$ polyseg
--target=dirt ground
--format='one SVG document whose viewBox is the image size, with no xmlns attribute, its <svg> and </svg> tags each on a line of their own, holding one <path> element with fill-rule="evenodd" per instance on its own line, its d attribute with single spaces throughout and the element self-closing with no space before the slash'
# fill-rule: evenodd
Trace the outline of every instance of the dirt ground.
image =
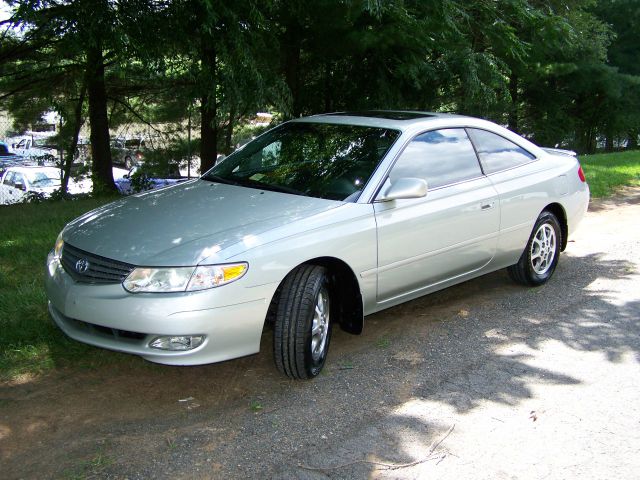
<svg viewBox="0 0 640 480">
<path fill-rule="evenodd" d="M 640 458 L 640 189 L 629 189 L 610 201 L 596 202 L 572 239 L 550 284 L 534 290 L 514 285 L 503 270 L 369 317 L 362 336 L 352 336 L 335 330 L 326 371 L 312 382 L 292 382 L 281 377 L 272 365 L 270 331 L 264 334 L 261 354 L 221 364 L 198 367 L 158 367 L 141 361 L 135 368 L 111 367 L 90 371 L 59 371 L 25 382 L 0 385 L 0 478 L 101 478 L 126 479 L 167 478 L 272 478 L 276 479 L 369 478 L 492 479 L 639 478 Z"/>
</svg>

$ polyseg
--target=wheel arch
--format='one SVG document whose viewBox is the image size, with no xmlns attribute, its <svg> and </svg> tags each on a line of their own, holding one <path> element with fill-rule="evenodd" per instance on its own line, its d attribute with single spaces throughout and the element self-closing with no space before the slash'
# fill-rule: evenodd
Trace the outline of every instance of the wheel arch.
<svg viewBox="0 0 640 480">
<path fill-rule="evenodd" d="M 561 251 L 564 251 L 566 249 L 568 238 L 568 222 L 566 213 L 564 208 L 561 204 L 557 203 L 551 203 L 544 208 L 543 211 L 547 211 L 554 214 L 560 223 L 562 239 L 561 240 Z"/>
<path fill-rule="evenodd" d="M 331 293 L 333 298 L 337 299 L 338 317 L 341 329 L 349 333 L 358 334 L 362 333 L 364 313 L 362 296 L 359 283 L 355 274 L 346 262 L 334 257 L 317 257 L 304 262 L 291 269 L 279 284 L 271 300 L 267 314 L 267 322 L 272 323 L 275 318 L 278 301 L 285 281 L 289 274 L 302 265 L 309 264 L 322 266 L 326 268 L 331 280 Z"/>
</svg>

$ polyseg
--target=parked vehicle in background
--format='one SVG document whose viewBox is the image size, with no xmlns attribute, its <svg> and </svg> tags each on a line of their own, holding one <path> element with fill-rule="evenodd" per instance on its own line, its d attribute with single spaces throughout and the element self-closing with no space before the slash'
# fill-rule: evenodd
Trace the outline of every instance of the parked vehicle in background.
<svg viewBox="0 0 640 480">
<path fill-rule="evenodd" d="M 146 148 L 146 143 L 144 139 L 140 138 L 114 138 L 111 142 L 112 161 L 114 165 L 123 166 L 127 169 L 140 164 L 144 158 L 144 152 Z"/>
<path fill-rule="evenodd" d="M 590 194 L 579 160 L 569 152 L 543 149 L 492 122 L 468 117 L 433 113 L 376 111 L 372 112 L 327 114 L 293 120 L 268 131 L 209 170 L 200 179 L 123 199 L 83 215 L 63 228 L 48 258 L 45 284 L 52 318 L 66 334 L 77 340 L 105 348 L 135 354 L 155 362 L 174 365 L 193 365 L 226 360 L 258 352 L 265 322 L 273 324 L 273 349 L 276 367 L 289 378 L 310 378 L 319 374 L 326 360 L 333 325 L 356 335 L 363 330 L 364 316 L 504 267 L 516 282 L 530 286 L 544 285 L 553 275 L 561 252 L 586 211 Z"/>
<path fill-rule="evenodd" d="M 51 194 L 60 188 L 62 172 L 58 167 L 53 167 L 33 165 L 8 166 L 0 178 L 0 204 L 4 205 L 21 202 L 28 200 L 45 199 L 51 196 Z M 72 194 L 89 193 L 91 189 L 91 181 L 86 179 L 77 181 L 70 178 L 68 185 L 68 192 Z"/>
<path fill-rule="evenodd" d="M 12 152 L 11 153 L 8 146 L 5 142 L 0 142 L 0 179 L 6 170 L 6 169 L 12 166 L 16 166 L 20 164 L 24 159 L 23 157 Z"/>
<path fill-rule="evenodd" d="M 19 156 L 15 153 L 10 151 L 8 146 L 5 142 L 0 142 L 0 159 L 5 158 L 11 158 Z"/>
<path fill-rule="evenodd" d="M 11 151 L 27 159 L 34 160 L 41 164 L 52 163 L 56 162 L 58 159 L 58 152 L 57 147 L 50 142 L 48 137 L 38 138 L 32 134 L 30 135 L 20 137 L 13 142 L 11 146 Z"/>
<path fill-rule="evenodd" d="M 31 166 L 14 166 L 8 168 L 3 174 L 0 183 L 3 187 L 3 204 L 16 203 L 24 200 L 24 197 L 28 195 L 40 195 L 44 198 L 49 197 L 56 189 L 60 188 L 60 169 L 53 167 Z"/>
<path fill-rule="evenodd" d="M 130 168 L 128 173 L 119 178 L 114 178 L 116 186 L 120 193 L 124 195 L 128 195 L 143 191 L 155 189 L 179 183 L 188 180 L 188 178 L 182 177 L 177 167 L 171 172 L 160 177 L 153 176 L 148 173 L 141 167 L 136 165 Z"/>
</svg>

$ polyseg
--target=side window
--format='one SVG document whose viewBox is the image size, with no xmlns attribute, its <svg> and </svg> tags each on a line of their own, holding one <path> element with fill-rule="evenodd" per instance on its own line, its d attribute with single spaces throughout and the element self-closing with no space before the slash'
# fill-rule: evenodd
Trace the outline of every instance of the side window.
<svg viewBox="0 0 640 480">
<path fill-rule="evenodd" d="M 26 189 L 26 183 L 23 175 L 19 173 L 14 173 L 14 177 L 13 180 L 14 184 L 20 184 L 24 186 L 24 189 Z"/>
<path fill-rule="evenodd" d="M 435 188 L 479 177 L 482 173 L 473 147 L 464 129 L 463 128 L 430 131 L 417 136 L 409 143 L 398 159 L 390 173 L 390 178 L 392 183 L 399 178 L 408 177 L 422 178 L 426 180 L 429 188 Z"/>
<path fill-rule="evenodd" d="M 281 154 L 282 141 L 278 140 L 268 145 L 263 148 L 262 153 L 262 162 L 263 166 L 273 166 L 277 165 Z"/>
<path fill-rule="evenodd" d="M 249 157 L 249 159 L 243 167 L 237 166 L 232 172 L 250 172 L 254 170 L 258 172 L 264 168 L 277 166 L 281 161 L 281 156 L 282 142 L 279 140 L 271 143 L 260 150 L 258 150 Z"/>
<path fill-rule="evenodd" d="M 483 130 L 470 128 L 468 131 L 477 150 L 485 174 L 489 174 L 515 167 L 528 163 L 535 159 L 536 157 L 521 147 L 499 135 Z"/>
<path fill-rule="evenodd" d="M 14 176 L 14 173 L 12 172 L 7 172 L 4 178 L 3 183 L 4 184 L 13 186 L 14 184 L 13 180 Z"/>
</svg>

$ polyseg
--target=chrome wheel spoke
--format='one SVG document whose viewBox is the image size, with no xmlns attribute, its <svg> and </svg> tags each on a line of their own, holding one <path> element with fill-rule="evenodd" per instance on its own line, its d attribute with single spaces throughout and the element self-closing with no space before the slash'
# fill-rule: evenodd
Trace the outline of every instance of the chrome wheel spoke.
<svg viewBox="0 0 640 480">
<path fill-rule="evenodd" d="M 312 329 L 312 336 L 314 336 L 314 337 L 320 333 L 322 328 L 320 324 L 315 321 L 315 318 L 314 321 Z"/>
<path fill-rule="evenodd" d="M 311 331 L 311 351 L 313 359 L 317 362 L 324 355 L 326 348 L 329 329 L 329 299 L 327 289 L 322 287 L 316 299 L 316 304 L 314 308 L 314 314 Z"/>
<path fill-rule="evenodd" d="M 551 266 L 555 257 L 556 251 L 556 235 L 552 225 L 545 223 L 539 227 L 534 236 L 531 244 L 530 253 L 530 258 L 531 266 L 535 273 L 541 275 L 547 272 Z"/>
</svg>

